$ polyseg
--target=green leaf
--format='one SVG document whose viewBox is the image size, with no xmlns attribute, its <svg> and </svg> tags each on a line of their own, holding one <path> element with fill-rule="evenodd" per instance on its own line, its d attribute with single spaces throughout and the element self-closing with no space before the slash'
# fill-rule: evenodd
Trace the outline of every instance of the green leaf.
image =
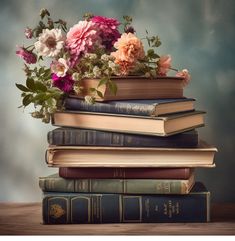
<svg viewBox="0 0 235 241">
<path fill-rule="evenodd" d="M 112 94 L 116 95 L 117 91 L 117 87 L 116 83 L 115 83 L 111 81 L 109 81 L 108 84 L 108 86 Z"/>
<path fill-rule="evenodd" d="M 22 102 L 25 107 L 27 106 L 31 103 L 32 99 L 32 95 L 27 95 L 23 98 Z"/>
<path fill-rule="evenodd" d="M 41 92 L 41 93 L 36 94 L 32 99 L 32 101 L 36 102 L 36 103 L 40 102 L 40 103 L 48 99 L 49 97 L 50 99 L 50 95 L 49 95 L 46 93 Z"/>
<path fill-rule="evenodd" d="M 105 79 L 101 79 L 99 82 L 98 86 L 96 87 L 101 87 L 99 86 L 103 85 L 107 83 L 107 79 L 103 78 Z"/>
<path fill-rule="evenodd" d="M 53 107 L 55 107 L 57 103 L 55 99 L 54 98 L 50 98 L 46 101 L 48 105 L 48 106 Z"/>
<path fill-rule="evenodd" d="M 90 92 L 95 92 L 97 90 L 94 88 L 90 88 L 90 90 L 89 88 Z"/>
<path fill-rule="evenodd" d="M 26 92 L 30 92 L 30 90 L 23 85 L 21 84 L 17 84 L 16 82 L 15 86 L 16 84 L 16 87 L 22 91 Z"/>
<path fill-rule="evenodd" d="M 33 79 L 31 78 L 27 78 L 26 83 L 26 85 L 30 90 L 35 91 L 36 89 L 35 88 L 35 84 Z"/>
<path fill-rule="evenodd" d="M 45 92 L 47 91 L 47 87 L 45 85 L 38 81 L 35 81 L 34 85 L 35 83 L 35 88 L 40 91 Z"/>
<path fill-rule="evenodd" d="M 103 98 L 104 97 L 102 92 L 97 90 L 96 89 L 97 95 L 101 98 Z"/>
</svg>

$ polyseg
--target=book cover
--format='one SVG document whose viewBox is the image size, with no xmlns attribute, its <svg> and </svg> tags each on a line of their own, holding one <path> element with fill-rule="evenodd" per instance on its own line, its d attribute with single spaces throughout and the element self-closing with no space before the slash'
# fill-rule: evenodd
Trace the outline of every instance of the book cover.
<svg viewBox="0 0 235 241">
<path fill-rule="evenodd" d="M 184 78 L 182 77 L 159 76 L 155 78 L 149 78 L 141 76 L 133 76 L 127 75 L 129 76 L 111 76 L 112 81 L 116 84 L 117 88 L 117 92 L 115 96 L 109 89 L 108 89 L 106 85 L 101 85 L 98 89 L 103 95 L 103 97 L 99 96 L 95 94 L 96 101 L 118 100 L 139 99 L 146 99 L 169 98 L 183 98 Z M 83 99 L 85 95 L 89 95 L 89 88 L 93 88 L 98 86 L 100 79 L 93 79 L 86 78 L 88 79 L 82 79 L 80 83 L 83 88 L 83 92 L 72 97 L 82 98 Z"/>
<path fill-rule="evenodd" d="M 143 100 L 122 100 L 103 102 L 97 102 L 93 104 L 77 98 L 70 97 L 65 99 L 65 108 L 68 110 L 74 110 L 90 112 L 110 113 L 117 114 L 133 115 L 142 116 L 158 116 L 164 114 L 174 113 L 194 110 L 193 104 L 196 99 L 189 98 L 167 99 Z"/>
<path fill-rule="evenodd" d="M 113 194 L 92 194 L 70 193 L 59 193 L 45 192 L 43 198 L 42 204 L 43 220 L 43 224 L 68 224 L 91 223 L 153 223 L 166 222 L 170 223 L 175 222 L 208 222 L 210 219 L 210 194 L 203 184 L 199 183 L 196 183 L 191 192 L 186 195 L 135 195 Z"/>
<path fill-rule="evenodd" d="M 150 135 L 157 136 L 167 136 L 172 135 L 194 129 L 198 127 L 204 126 L 204 119 L 203 117 L 205 113 L 204 111 L 195 111 L 173 114 L 166 115 L 159 117 L 138 116 L 114 114 L 106 113 L 88 112 L 68 111 L 62 112 L 57 112 L 53 114 L 52 119 L 52 124 L 56 126 L 65 127 L 73 127 L 85 129 L 92 129 L 112 132 L 116 132 L 134 134 Z"/>
<path fill-rule="evenodd" d="M 142 135 L 123 133 L 111 132 L 94 130 L 73 128 L 57 128 L 48 132 L 47 139 L 49 144 L 54 145 L 83 146 L 104 146 L 137 147 L 186 147 L 196 147 L 198 144 L 198 132 L 195 130 L 185 132 L 170 136 L 168 138 L 155 136 Z"/>
<path fill-rule="evenodd" d="M 201 140 L 197 148 L 161 148 L 131 147 L 110 147 L 66 146 L 49 146 L 46 152 L 46 161 L 49 166 L 60 167 L 123 167 L 127 168 L 142 167 L 164 167 L 168 168 L 183 167 L 214 167 L 214 156 L 217 151 L 216 148 Z"/>
<path fill-rule="evenodd" d="M 59 176 L 68 179 L 80 179 L 95 178 L 99 178 L 106 179 L 104 178 L 113 179 L 132 179 L 130 178 L 137 179 L 189 179 L 194 170 L 193 168 L 106 168 L 99 167 L 95 168 L 91 167 L 87 168 L 72 168 L 60 167 L 59 170 Z"/>
<path fill-rule="evenodd" d="M 57 174 L 52 175 L 45 177 L 39 177 L 39 185 L 42 191 L 47 192 L 63 192 L 67 193 L 71 192 L 84 193 L 103 193 L 138 194 L 188 194 L 195 182 L 195 177 L 193 172 L 188 180 L 161 179 L 92 179 L 68 179 L 62 178 Z"/>
</svg>

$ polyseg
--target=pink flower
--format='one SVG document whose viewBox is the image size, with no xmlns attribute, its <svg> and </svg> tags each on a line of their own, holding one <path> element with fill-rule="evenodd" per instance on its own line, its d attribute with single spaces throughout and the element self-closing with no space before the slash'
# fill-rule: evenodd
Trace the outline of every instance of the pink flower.
<svg viewBox="0 0 235 241">
<path fill-rule="evenodd" d="M 31 29 L 27 27 L 24 32 L 27 39 L 31 39 L 33 35 L 32 29 Z"/>
<path fill-rule="evenodd" d="M 51 66 L 51 71 L 56 74 L 56 75 L 60 77 L 64 77 L 65 76 L 67 71 L 68 71 L 69 67 L 67 64 L 66 60 L 62 58 L 59 58 L 58 61 L 56 60 L 52 62 L 50 68 Z"/>
<path fill-rule="evenodd" d="M 183 77 L 184 79 L 184 84 L 183 82 L 184 86 L 185 86 L 189 84 L 191 77 L 187 69 L 183 69 L 183 70 L 176 73 L 176 77 Z"/>
<path fill-rule="evenodd" d="M 86 53 L 93 49 L 94 45 L 98 43 L 100 43 L 99 32 L 97 28 L 96 24 L 91 21 L 79 21 L 78 24 L 74 25 L 69 31 L 67 34 L 66 45 L 72 55 L 76 55 L 78 58 L 82 53 Z"/>
<path fill-rule="evenodd" d="M 37 60 L 37 58 L 35 54 L 30 51 L 27 50 L 23 47 L 18 47 L 17 51 L 16 52 L 16 56 L 17 54 L 20 58 L 24 59 L 24 61 L 28 64 L 35 64 Z"/>
<path fill-rule="evenodd" d="M 68 74 L 63 77 L 60 77 L 55 74 L 52 74 L 53 86 L 57 87 L 58 88 L 64 92 L 68 93 L 72 91 L 73 89 L 74 81 L 70 75 L 68 75 Z"/>
<path fill-rule="evenodd" d="M 162 76 L 166 76 L 166 74 L 169 70 L 171 67 L 171 56 L 169 55 L 164 55 L 166 56 L 161 56 L 157 63 L 158 69 L 158 74 Z"/>
<path fill-rule="evenodd" d="M 107 50 L 111 50 L 114 44 L 120 36 L 120 34 L 118 30 L 118 26 L 120 25 L 119 21 L 113 18 L 109 18 L 101 16 L 95 16 L 90 20 L 95 23 L 97 23 L 96 24 L 100 30 L 100 36 L 102 40 L 102 45 L 104 45 Z"/>
</svg>

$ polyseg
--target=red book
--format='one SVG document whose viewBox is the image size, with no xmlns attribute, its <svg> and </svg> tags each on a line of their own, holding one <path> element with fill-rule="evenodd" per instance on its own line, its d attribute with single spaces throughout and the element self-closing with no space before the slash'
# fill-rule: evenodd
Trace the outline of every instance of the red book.
<svg viewBox="0 0 235 241">
<path fill-rule="evenodd" d="M 98 178 L 96 179 L 103 178 L 101 179 L 109 178 L 120 179 L 124 178 L 129 179 L 188 179 L 194 170 L 195 169 L 189 168 L 74 168 L 60 167 L 59 170 L 59 176 L 64 178 L 75 179 Z"/>
</svg>

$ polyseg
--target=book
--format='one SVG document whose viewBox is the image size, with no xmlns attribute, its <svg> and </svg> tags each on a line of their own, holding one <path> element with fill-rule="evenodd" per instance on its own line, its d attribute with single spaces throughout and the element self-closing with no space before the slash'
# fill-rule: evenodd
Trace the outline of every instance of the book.
<svg viewBox="0 0 235 241">
<path fill-rule="evenodd" d="M 168 138 L 155 136 L 141 135 L 133 134 L 102 131 L 85 129 L 71 128 L 57 128 L 53 130 L 48 132 L 47 137 L 48 143 L 51 145 L 70 145 L 79 146 L 102 146 L 139 147 L 194 147 L 198 146 L 198 132 L 195 130 L 185 132 L 170 136 Z"/>
<path fill-rule="evenodd" d="M 196 183 L 191 192 L 186 195 L 176 195 L 172 194 L 166 195 L 136 195 L 114 194 L 105 194 L 101 193 L 97 194 L 67 193 L 58 193 L 48 192 L 44 193 L 42 202 L 43 224 L 70 224 L 93 223 L 154 223 L 193 222 L 208 222 L 210 219 L 210 194 L 203 184 L 199 183 Z"/>
<path fill-rule="evenodd" d="M 106 85 L 102 85 L 97 88 L 103 95 L 103 97 L 96 95 L 95 96 L 96 101 L 114 100 L 140 99 L 146 99 L 169 98 L 183 98 L 183 94 L 184 78 L 180 77 L 168 77 L 168 76 L 152 78 L 148 78 L 141 76 L 129 76 L 123 77 L 113 76 L 111 79 L 117 87 L 117 91 L 116 95 L 110 92 Z M 85 95 L 89 95 L 88 89 L 96 87 L 99 85 L 100 79 L 84 79 L 80 81 L 83 88 L 82 94 L 74 96 L 80 98 L 84 98 Z"/>
<path fill-rule="evenodd" d="M 214 156 L 217 149 L 203 141 L 200 141 L 198 148 L 143 148 L 141 147 L 137 148 L 131 147 L 98 147 L 76 146 L 49 146 L 46 152 L 46 161 L 48 166 L 61 167 L 129 167 L 127 168 L 136 167 L 165 167 L 169 168 L 176 167 L 214 167 Z"/>
<path fill-rule="evenodd" d="M 68 193 L 72 192 L 85 193 L 103 193 L 138 194 L 188 194 L 195 182 L 195 177 L 193 172 L 188 180 L 164 179 L 92 179 L 68 179 L 62 178 L 57 174 L 52 175 L 45 177 L 39 177 L 39 185 L 42 191 L 47 192 L 64 192 Z"/>
<path fill-rule="evenodd" d="M 194 110 L 194 103 L 195 99 L 189 98 L 167 99 L 143 100 L 123 100 L 103 102 L 97 102 L 93 104 L 77 98 L 70 98 L 65 98 L 65 108 L 68 110 L 74 110 L 90 112 L 96 112 L 118 114 L 130 115 L 145 116 L 159 116 L 159 115 L 175 113 L 180 112 L 190 111 Z"/>
<path fill-rule="evenodd" d="M 117 179 L 121 178 L 128 179 L 132 179 L 130 178 L 137 179 L 189 179 L 194 170 L 193 168 L 103 168 L 99 167 L 95 168 L 90 167 L 88 168 L 72 168 L 61 167 L 59 170 L 59 176 L 68 179 L 84 179 L 88 178 Z"/>
<path fill-rule="evenodd" d="M 203 116 L 206 113 L 202 111 L 195 111 L 184 113 L 176 114 L 172 114 L 159 117 L 134 116 L 126 115 L 117 115 L 105 113 L 89 112 L 81 112 L 68 111 L 64 112 L 57 112 L 52 115 L 52 124 L 56 126 L 69 127 L 74 127 L 86 129 L 104 130 L 105 131 L 127 133 L 148 135 L 161 136 L 166 136 L 175 134 L 200 127 L 204 125 L 204 121 Z"/>
</svg>

